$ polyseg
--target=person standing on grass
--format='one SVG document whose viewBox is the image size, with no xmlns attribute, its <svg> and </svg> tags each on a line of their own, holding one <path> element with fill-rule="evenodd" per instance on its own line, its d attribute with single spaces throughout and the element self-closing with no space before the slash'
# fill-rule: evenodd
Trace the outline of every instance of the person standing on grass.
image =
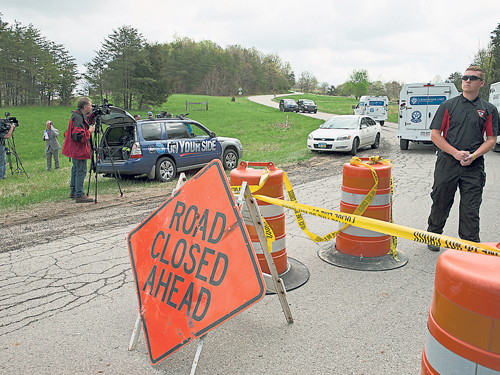
<svg viewBox="0 0 500 375">
<path fill-rule="evenodd" d="M 15 128 L 15 126 L 11 125 L 9 130 L 5 132 L 0 132 L 0 180 L 5 179 L 6 177 L 6 144 L 5 140 L 10 138 Z"/>
<path fill-rule="evenodd" d="M 70 198 L 75 200 L 76 203 L 90 203 L 95 201 L 91 198 L 84 195 L 84 182 L 87 171 L 87 160 L 91 159 L 90 140 L 91 134 L 96 129 L 92 125 L 94 121 L 94 115 L 92 112 L 92 104 L 90 99 L 86 97 L 78 98 L 77 106 L 77 110 L 73 112 L 69 122 L 68 128 L 62 150 L 62 154 L 72 159 L 73 165 L 71 170 L 70 191 Z"/>
<path fill-rule="evenodd" d="M 459 235 L 461 239 L 480 243 L 479 230 L 479 211 L 486 178 L 483 155 L 489 151 L 495 146 L 499 123 L 499 113 L 495 106 L 479 97 L 479 90 L 484 84 L 485 75 L 483 69 L 477 66 L 469 66 L 462 78 L 462 94 L 443 102 L 438 109 L 431 123 L 431 139 L 439 149 L 435 166 L 434 179 L 431 196 L 433 202 L 428 220 L 428 232 L 442 234 L 447 219 L 454 200 L 455 193 L 458 185 L 460 192 L 459 221 Z M 435 244 L 428 244 L 428 249 L 432 251 L 439 251 L 440 247 Z"/>
<path fill-rule="evenodd" d="M 49 120 L 46 123 L 46 129 L 43 134 L 43 139 L 46 143 L 45 151 L 47 164 L 46 171 L 50 171 L 52 164 L 52 158 L 53 156 L 56 171 L 60 167 L 59 162 L 59 150 L 61 147 L 59 142 L 57 138 L 59 134 L 59 130 L 54 128 L 53 122 Z"/>
</svg>

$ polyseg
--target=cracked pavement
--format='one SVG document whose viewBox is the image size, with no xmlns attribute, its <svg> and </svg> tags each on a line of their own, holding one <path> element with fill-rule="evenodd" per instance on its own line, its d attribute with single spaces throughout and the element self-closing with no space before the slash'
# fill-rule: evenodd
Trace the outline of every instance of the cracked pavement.
<svg viewBox="0 0 500 375">
<path fill-rule="evenodd" d="M 144 198 L 134 197 L 120 204 L 78 210 L 41 221 L 12 223 L 4 227 L 0 239 L 3 244 L 0 253 L 0 348 L 2 355 L 0 374 L 129 374 L 188 374 L 197 344 L 192 343 L 154 367 L 149 364 L 146 344 L 142 333 L 135 351 L 126 350 L 137 314 L 137 301 L 126 241 L 128 233 L 157 208 L 169 193 L 161 192 Z M 276 296 L 272 294 L 207 335 L 196 374 L 301 374 L 308 373 L 403 374 L 418 373 L 425 339 L 427 315 L 432 299 L 435 263 L 439 254 L 427 251 L 424 245 L 405 240 L 398 241 L 398 248 L 409 256 L 408 264 L 396 270 L 375 272 L 354 271 L 333 266 L 322 261 L 316 254 L 321 245 L 313 243 L 298 227 L 291 212 L 286 210 L 287 254 L 304 264 L 311 273 L 309 281 L 301 287 L 288 293 L 288 300 L 295 323 L 287 325 Z M 379 155 L 392 160 L 394 182 L 393 213 L 395 223 L 425 230 L 430 204 L 430 192 L 435 159 L 433 146 L 411 144 L 408 151 L 400 152 L 396 132 L 397 124 L 385 123 L 380 150 L 363 149 L 358 157 Z M 339 208 L 342 179 L 342 165 L 350 160 L 350 155 L 320 153 L 312 161 L 283 168 L 290 178 L 299 202 L 335 210 Z M 487 179 L 481 212 L 481 239 L 486 242 L 498 242 L 498 195 L 500 191 L 500 152 L 486 154 Z M 309 230 L 324 235 L 338 228 L 338 223 L 305 215 Z M 458 211 L 454 206 L 444 233 L 457 238 Z"/>
</svg>

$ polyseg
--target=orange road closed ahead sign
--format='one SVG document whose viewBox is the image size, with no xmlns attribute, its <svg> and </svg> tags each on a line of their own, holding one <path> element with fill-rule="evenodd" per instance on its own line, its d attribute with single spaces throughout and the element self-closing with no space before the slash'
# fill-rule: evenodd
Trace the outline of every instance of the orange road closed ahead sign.
<svg viewBox="0 0 500 375">
<path fill-rule="evenodd" d="M 216 159 L 199 172 L 128 235 L 128 245 L 138 298 L 140 311 L 151 363 L 156 364 L 196 338 L 211 330 L 263 298 L 266 290 L 261 271 L 244 224 L 220 161 Z"/>
</svg>

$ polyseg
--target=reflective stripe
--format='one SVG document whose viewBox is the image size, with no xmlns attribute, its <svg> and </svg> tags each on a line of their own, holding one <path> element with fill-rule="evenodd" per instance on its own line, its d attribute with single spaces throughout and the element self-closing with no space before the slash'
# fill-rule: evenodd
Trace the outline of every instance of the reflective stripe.
<svg viewBox="0 0 500 375">
<path fill-rule="evenodd" d="M 425 349 L 425 355 L 428 362 L 440 375 L 498 375 L 500 372 L 482 366 L 464 358 L 454 353 L 440 343 L 433 337 L 428 330 L 427 335 Z"/>
<path fill-rule="evenodd" d="M 278 216 L 284 213 L 284 208 L 280 206 L 271 204 L 265 205 L 259 205 L 259 209 L 264 218 L 268 218 Z M 246 205 L 246 202 L 244 202 L 242 207 L 241 214 L 245 222 L 245 224 L 249 225 L 253 225 L 248 209 Z"/>
<path fill-rule="evenodd" d="M 277 239 L 272 244 L 272 253 L 280 251 L 286 249 L 286 236 L 281 237 L 283 238 Z M 256 254 L 263 254 L 262 249 L 260 242 L 252 242 L 252 244 Z"/>
<path fill-rule="evenodd" d="M 364 229 L 351 225 L 341 232 L 354 236 L 365 237 L 380 237 L 389 236 L 387 235 L 382 233 L 376 232 L 370 230 Z M 343 223 L 339 223 L 339 228 L 342 228 L 345 224 Z"/>
<path fill-rule="evenodd" d="M 348 192 L 342 191 L 341 200 L 345 203 L 355 205 L 359 205 L 365 199 L 366 195 L 350 193 Z M 378 194 L 374 196 L 370 206 L 375 206 L 386 205 L 391 203 L 391 194 Z"/>
<path fill-rule="evenodd" d="M 280 206 L 274 205 L 270 204 L 272 205 L 259 205 L 259 209 L 264 218 L 268 218 L 276 216 L 278 216 L 284 213 L 284 208 Z"/>
</svg>

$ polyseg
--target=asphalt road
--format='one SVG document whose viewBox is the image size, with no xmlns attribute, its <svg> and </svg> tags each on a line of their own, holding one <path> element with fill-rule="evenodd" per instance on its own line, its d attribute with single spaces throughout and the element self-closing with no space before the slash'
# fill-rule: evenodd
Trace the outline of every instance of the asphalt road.
<svg viewBox="0 0 500 375">
<path fill-rule="evenodd" d="M 52 228 L 53 238 L 45 230 L 43 241 L 23 242 L 23 246 L 0 253 L 0 374 L 189 374 L 196 349 L 196 342 L 188 345 L 155 366 L 149 363 L 145 339 L 142 334 L 134 351 L 127 349 L 138 311 L 138 306 L 126 241 L 127 235 L 154 210 L 155 205 L 142 203 L 138 206 L 117 207 L 92 213 L 75 211 L 73 216 L 39 224 Z M 293 324 L 287 323 L 276 295 L 270 295 L 208 334 L 202 350 L 196 374 L 419 374 L 427 328 L 428 310 L 431 305 L 436 261 L 440 254 L 428 251 L 425 245 L 400 239 L 397 246 L 409 259 L 407 264 L 395 270 L 370 272 L 336 267 L 320 259 L 317 253 L 322 245 L 313 242 L 300 230 L 292 213 L 286 211 L 287 256 L 302 263 L 310 271 L 310 278 L 304 285 L 288 293 L 288 301 L 294 320 Z M 408 227 L 425 230 L 429 209 L 435 151 L 433 146 L 413 145 L 406 151 L 400 151 L 396 133 L 396 124 L 386 123 L 377 155 L 392 159 L 394 183 L 393 210 L 394 222 Z M 347 155 L 322 153 L 310 164 L 296 165 L 288 171 L 299 203 L 338 211 L 342 181 L 342 165 L 351 158 Z M 500 191 L 500 153 L 489 152 L 486 156 L 487 179 L 481 212 L 481 239 L 485 242 L 498 242 L 498 198 Z M 338 223 L 305 215 L 307 226 L 312 232 L 324 235 L 338 228 Z M 18 224 L 8 228 L 10 235 L 22 236 L 39 230 L 35 224 Z M 444 234 L 457 237 L 458 209 L 453 206 Z M 65 229 L 68 221 L 93 223 L 71 231 Z M 359 157 L 372 155 L 374 149 L 360 150 Z"/>
</svg>

